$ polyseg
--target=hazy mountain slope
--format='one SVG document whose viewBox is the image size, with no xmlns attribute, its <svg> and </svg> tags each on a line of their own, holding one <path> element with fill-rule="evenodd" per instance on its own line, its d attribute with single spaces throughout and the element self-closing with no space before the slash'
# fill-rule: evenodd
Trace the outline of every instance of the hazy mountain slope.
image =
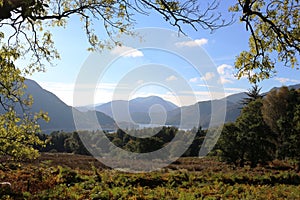
<svg viewBox="0 0 300 200">
<path fill-rule="evenodd" d="M 26 80 L 25 82 L 28 87 L 26 90 L 27 93 L 33 95 L 34 101 L 32 111 L 37 112 L 41 110 L 46 111 L 51 119 L 49 123 L 40 122 L 42 129 L 46 132 L 61 130 L 68 131 L 72 131 L 76 130 L 73 118 L 74 113 L 80 120 L 79 126 L 83 129 L 99 129 L 98 123 L 100 123 L 102 129 L 116 129 L 115 121 L 111 118 L 113 114 L 112 106 L 115 110 L 113 111 L 116 113 L 115 120 L 126 123 L 127 123 L 131 117 L 135 123 L 147 124 L 151 122 L 151 120 L 161 117 L 166 117 L 166 125 L 179 125 L 181 120 L 184 119 L 184 125 L 188 127 L 193 123 L 189 122 L 196 118 L 197 118 L 195 110 L 199 109 L 200 113 L 200 125 L 204 128 L 208 127 L 212 116 L 211 109 L 212 102 L 215 106 L 216 113 L 224 112 L 223 103 L 226 100 L 226 113 L 225 122 L 233 122 L 240 114 L 242 106 L 241 103 L 242 99 L 246 97 L 246 93 L 238 93 L 219 100 L 207 101 L 199 102 L 193 105 L 188 106 L 178 107 L 174 104 L 159 97 L 153 96 L 145 97 L 141 97 L 128 101 L 118 100 L 100 105 L 95 107 L 96 111 L 90 111 L 82 112 L 67 105 L 51 92 L 45 90 L 34 81 L 30 80 Z M 289 88 L 300 89 L 300 84 L 289 86 Z M 0 108 L 0 112 L 4 112 L 3 109 Z M 21 113 L 21 108 L 17 110 Z M 149 114 L 150 109 L 153 111 Z M 223 122 L 221 119 L 220 124 Z M 96 121 L 94 120 L 96 115 Z"/>
<path fill-rule="evenodd" d="M 174 110 L 168 113 L 168 118 L 167 122 L 168 124 L 172 124 L 179 125 L 181 120 L 181 119 L 185 119 L 185 121 L 183 125 L 190 128 L 193 123 L 188 123 L 199 116 L 196 115 L 200 112 L 200 120 L 199 125 L 203 127 L 203 128 L 207 128 L 208 127 L 211 120 L 212 110 L 212 105 L 214 105 L 214 113 L 216 114 L 224 112 L 228 113 L 226 112 L 230 109 L 230 114 L 235 115 L 237 111 L 236 110 L 235 105 L 237 104 L 230 102 L 226 102 L 226 107 L 223 105 L 225 105 L 224 101 L 226 101 L 226 99 L 222 99 L 218 100 L 208 101 L 199 102 L 193 105 L 187 106 L 180 108 Z M 226 114 L 225 121 L 227 121 L 231 120 L 232 116 L 227 116 Z M 220 120 L 216 125 L 222 124 L 223 122 L 221 118 Z"/>
<path fill-rule="evenodd" d="M 38 112 L 41 110 L 48 112 L 48 116 L 50 117 L 50 122 L 47 123 L 42 121 L 39 122 L 43 131 L 48 132 L 63 130 L 64 131 L 72 131 L 76 130 L 73 118 L 72 107 L 67 105 L 62 101 L 58 97 L 52 93 L 44 89 L 33 80 L 26 80 L 25 83 L 27 86 L 26 93 L 32 95 L 34 99 L 33 107 L 30 109 L 34 112 Z M 110 128 L 114 127 L 114 120 L 108 116 L 102 113 L 97 113 L 97 117 L 99 118 L 99 122 L 104 126 L 104 124 L 106 128 Z M 89 123 L 86 114 L 74 109 L 74 112 L 79 113 L 76 115 L 82 115 L 82 119 L 85 121 L 87 129 L 89 127 Z M 21 108 L 17 110 L 21 113 Z"/>
<path fill-rule="evenodd" d="M 140 97 L 130 100 L 129 103 L 131 113 L 138 112 L 148 112 L 150 108 L 154 105 L 159 105 L 163 107 L 166 111 L 170 111 L 175 109 L 179 107 L 176 105 L 157 96 L 150 96 L 148 97 Z"/>
<path fill-rule="evenodd" d="M 153 108 L 152 112 L 167 112 L 175 109 L 178 108 L 176 105 L 159 97 L 155 96 L 150 96 L 148 97 L 140 97 L 133 99 L 129 101 L 119 100 L 117 100 L 100 105 L 95 107 L 95 110 L 98 111 L 102 112 L 112 117 L 117 121 L 131 121 L 128 119 L 132 118 L 134 122 L 139 123 L 150 123 L 150 120 L 149 111 Z"/>
<path fill-rule="evenodd" d="M 211 117 L 211 105 L 211 101 L 205 101 L 203 101 L 193 105 L 175 109 L 172 111 L 168 112 L 168 117 L 167 124 L 179 125 L 181 117 L 181 113 L 184 112 L 182 118 L 193 119 L 195 114 L 196 107 L 197 105 L 200 111 L 200 125 L 206 129 L 209 125 Z M 243 106 L 241 103 L 243 99 L 247 97 L 247 93 L 239 93 L 228 96 L 224 99 L 216 100 L 212 101 L 212 102 L 214 102 L 216 106 L 216 113 L 221 112 L 222 112 L 222 101 L 226 101 L 226 113 L 225 122 L 234 122 L 240 114 L 241 110 Z M 300 84 L 296 84 L 298 85 L 293 85 L 287 87 L 290 89 L 300 89 Z M 276 87 L 271 90 L 278 89 L 277 87 Z M 220 120 L 219 124 L 222 124 L 222 121 Z M 267 92 L 263 94 L 265 95 L 269 92 Z"/>
</svg>

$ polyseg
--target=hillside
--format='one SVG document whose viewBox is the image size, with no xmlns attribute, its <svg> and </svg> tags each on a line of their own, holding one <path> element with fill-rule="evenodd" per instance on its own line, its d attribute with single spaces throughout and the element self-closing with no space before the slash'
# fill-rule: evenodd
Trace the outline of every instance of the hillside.
<svg viewBox="0 0 300 200">
<path fill-rule="evenodd" d="M 31 94 L 34 98 L 34 103 L 32 109 L 33 112 L 46 111 L 51 119 L 49 123 L 41 121 L 40 124 L 43 131 L 49 133 L 53 131 L 72 131 L 76 130 L 73 118 L 74 113 L 80 120 L 80 124 L 76 124 L 82 129 L 87 129 L 91 130 L 95 129 L 99 129 L 98 121 L 100 124 L 102 129 L 107 129 L 112 130 L 116 129 L 115 121 L 118 121 L 122 128 L 129 127 L 138 127 L 128 119 L 132 119 L 134 123 L 141 124 L 148 124 L 153 123 L 153 119 L 161 119 L 166 118 L 165 124 L 170 125 L 178 126 L 183 118 L 183 127 L 191 127 L 190 121 L 197 118 L 195 110 L 199 109 L 200 113 L 200 125 L 204 128 L 208 128 L 211 117 L 211 104 L 215 105 L 216 113 L 224 112 L 224 100 L 226 104 L 226 115 L 225 122 L 231 122 L 236 120 L 240 113 L 242 107 L 241 103 L 242 99 L 246 97 L 246 93 L 239 93 L 231 95 L 223 99 L 199 102 L 194 105 L 179 107 L 172 103 L 156 96 L 140 97 L 127 101 L 121 100 L 117 100 L 96 106 L 94 112 L 91 108 L 83 107 L 79 110 L 67 105 L 52 93 L 44 89 L 32 80 L 26 80 L 25 82 L 28 87 L 26 90 L 26 94 Z M 289 88 L 300 89 L 300 84 L 289 86 Z M 91 123 L 93 120 L 93 116 L 96 116 L 98 122 L 97 122 Z M 224 121 L 220 120 L 220 122 L 214 125 L 219 125 Z M 16 109 L 20 112 L 21 112 L 21 109 Z M 118 114 L 113 115 L 113 112 Z M 276 87 L 271 90 L 277 89 Z"/>
<path fill-rule="evenodd" d="M 135 123 L 146 124 L 151 123 L 151 119 L 149 115 L 149 110 L 153 113 L 158 112 L 159 115 L 161 114 L 159 112 L 168 112 L 178 108 L 176 105 L 159 97 L 155 96 L 151 96 L 147 97 L 140 97 L 133 99 L 129 101 L 117 100 L 100 105 L 95 107 L 95 110 L 102 112 L 113 118 L 119 122 L 130 122 L 130 117 Z"/>
<path fill-rule="evenodd" d="M 52 93 L 44 89 L 39 85 L 35 81 L 27 79 L 24 83 L 27 85 L 26 94 L 30 94 L 34 97 L 34 102 L 31 110 L 34 112 L 38 112 L 41 110 L 48 112 L 48 116 L 50 117 L 50 121 L 47 123 L 43 121 L 39 122 L 43 131 L 47 133 L 54 131 L 75 131 L 76 129 L 73 118 L 73 110 L 76 115 L 81 117 L 83 120 L 83 127 L 89 128 L 93 127 L 89 123 L 88 117 L 93 113 L 81 112 L 77 110 L 72 107 L 67 105 L 56 96 Z M 98 121 L 104 129 L 111 129 L 115 128 L 115 124 L 113 119 L 103 113 L 97 112 Z M 21 112 L 21 109 L 16 108 L 18 112 Z"/>
</svg>

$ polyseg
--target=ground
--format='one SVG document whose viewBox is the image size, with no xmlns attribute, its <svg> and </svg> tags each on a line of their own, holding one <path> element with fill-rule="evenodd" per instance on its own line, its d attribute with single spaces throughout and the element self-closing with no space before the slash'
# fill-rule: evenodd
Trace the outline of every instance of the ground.
<svg viewBox="0 0 300 200">
<path fill-rule="evenodd" d="M 0 191 L 0 199 L 158 199 L 259 199 L 300 199 L 300 174 L 296 172 L 291 164 L 287 162 L 275 161 L 266 166 L 253 169 L 247 167 L 239 168 L 219 162 L 214 158 L 181 158 L 166 168 L 156 172 L 146 173 L 125 173 L 110 169 L 91 157 L 87 156 L 68 154 L 56 154 L 45 153 L 38 159 L 32 162 L 23 162 L 20 167 L 17 162 L 9 165 L 10 169 L 4 169 L 0 170 L 0 182 L 10 182 L 11 186 L 1 186 Z"/>
</svg>

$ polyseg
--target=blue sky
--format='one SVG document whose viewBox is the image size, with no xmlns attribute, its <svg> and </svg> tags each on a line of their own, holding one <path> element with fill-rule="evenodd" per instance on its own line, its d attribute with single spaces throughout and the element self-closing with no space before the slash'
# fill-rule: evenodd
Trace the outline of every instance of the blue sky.
<svg viewBox="0 0 300 200">
<path fill-rule="evenodd" d="M 234 61 L 239 52 L 248 48 L 248 39 L 249 33 L 245 31 L 245 26 L 237 21 L 233 25 L 219 29 L 212 33 L 210 31 L 200 29 L 196 31 L 189 27 L 185 27 L 184 31 L 190 37 L 191 43 L 183 45 L 192 49 L 195 43 L 202 47 L 214 64 L 215 71 L 199 73 L 183 59 L 175 56 L 171 53 L 152 49 L 137 49 L 127 46 L 122 49 L 115 48 L 112 53 L 123 53 L 127 50 L 131 50 L 132 56 L 121 56 L 112 64 L 98 84 L 92 103 L 104 103 L 116 98 L 114 91 L 116 87 L 123 77 L 131 71 L 141 66 L 153 63 L 160 65 L 166 66 L 178 74 L 166 77 L 166 81 L 175 83 L 179 81 L 178 77 L 182 78 L 189 86 L 193 90 L 198 101 L 207 100 L 217 96 L 211 96 L 210 87 L 206 85 L 208 81 L 218 76 L 220 81 L 224 89 L 226 95 L 247 91 L 251 86 L 245 77 L 239 80 L 233 76 L 234 72 Z M 56 66 L 48 66 L 45 73 L 36 73 L 27 78 L 35 80 L 44 88 L 52 92 L 69 105 L 74 105 L 73 92 L 75 83 L 82 67 L 90 54 L 87 50 L 89 46 L 86 36 L 79 21 L 76 17 L 71 17 L 66 29 L 60 28 L 56 28 L 52 30 L 55 44 L 61 56 L 60 60 L 55 61 Z M 278 67 L 276 77 L 261 82 L 262 91 L 267 91 L 273 87 L 278 87 L 284 85 L 290 85 L 300 83 L 300 71 L 284 67 Z M 177 104 L 190 104 L 194 101 L 179 102 L 176 92 L 156 84 L 147 84 L 143 86 L 135 88 L 130 94 L 130 98 L 141 96 L 158 95 Z M 154 13 L 149 16 L 136 15 L 137 24 L 134 28 L 159 27 L 177 31 L 177 29 L 168 24 L 162 17 Z M 221 11 L 227 10 L 228 4 L 227 0 L 224 5 L 221 5 Z M 78 102 L 75 106 L 87 104 L 90 102 Z M 144 80 L 139 80 L 137 76 L 137 82 L 142 85 Z M 149 74 L 150 77 L 155 77 L 155 74 Z M 99 28 L 101 34 L 104 30 Z M 103 24 L 99 22 L 100 28 Z"/>
</svg>

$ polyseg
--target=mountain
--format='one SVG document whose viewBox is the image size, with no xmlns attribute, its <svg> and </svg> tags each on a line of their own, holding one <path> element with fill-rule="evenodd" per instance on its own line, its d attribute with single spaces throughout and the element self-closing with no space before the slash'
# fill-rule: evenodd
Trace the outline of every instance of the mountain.
<svg viewBox="0 0 300 200">
<path fill-rule="evenodd" d="M 154 105 L 159 105 L 163 107 L 166 111 L 170 111 L 176 109 L 174 108 L 179 108 L 176 105 L 157 96 L 149 96 L 147 97 L 140 97 L 133 99 L 129 101 L 129 105 L 131 110 L 131 112 L 148 112 L 150 108 Z"/>
<path fill-rule="evenodd" d="M 203 128 L 207 128 L 212 118 L 217 118 L 214 125 L 219 125 L 224 121 L 216 116 L 212 116 L 211 109 L 213 105 L 217 115 L 226 112 L 225 122 L 234 122 L 240 114 L 242 106 L 241 102 L 243 98 L 248 96 L 244 93 L 234 94 L 222 99 L 210 101 L 204 101 L 188 106 L 179 107 L 172 103 L 156 96 L 140 97 L 128 101 L 118 100 L 95 106 L 95 109 L 91 106 L 87 107 L 82 107 L 81 111 L 77 109 L 67 105 L 52 93 L 44 89 L 32 80 L 26 80 L 25 83 L 27 86 L 26 93 L 32 95 L 35 100 L 31 109 L 34 112 L 38 112 L 41 110 L 47 112 L 51 120 L 47 123 L 42 121 L 39 122 L 43 131 L 47 133 L 54 131 L 73 131 L 77 129 L 92 130 L 99 129 L 98 123 L 100 124 L 102 129 L 113 130 L 117 129 L 115 121 L 117 121 L 121 128 L 131 127 L 136 129 L 137 125 L 131 122 L 130 117 L 135 123 L 142 124 L 159 124 L 160 122 L 169 125 L 179 126 L 182 121 L 181 127 L 189 128 L 194 124 L 193 120 L 198 119 L 197 111 L 199 108 L 200 118 L 200 124 Z M 289 88 L 300 89 L 300 84 L 289 86 Z M 73 116 L 76 116 L 78 122 L 75 127 Z M 21 112 L 21 108 L 17 108 L 17 112 Z M 0 108 L 0 114 L 4 110 Z M 224 103 L 226 103 L 226 107 L 223 107 Z M 271 90 L 278 89 L 279 88 L 274 88 Z"/>
<path fill-rule="evenodd" d="M 129 101 L 117 100 L 100 105 L 95 107 L 95 110 L 105 113 L 119 123 L 126 124 L 129 128 L 130 123 L 133 122 L 139 124 L 160 124 L 161 121 L 164 124 L 177 126 L 181 125 L 182 128 L 191 128 L 194 126 L 200 125 L 204 128 L 208 127 L 212 117 L 211 108 L 213 104 L 216 115 L 217 114 L 226 111 L 225 122 L 230 122 L 235 121 L 240 114 L 241 106 L 240 101 L 247 96 L 245 93 L 238 93 L 219 100 L 207 101 L 199 102 L 193 105 L 180 107 L 176 106 L 176 105 L 157 96 L 141 97 L 136 98 Z M 221 119 L 215 121 L 214 125 L 219 125 L 224 121 Z M 197 123 L 199 118 L 200 122 L 198 125 Z M 200 118 L 197 116 L 200 112 Z M 226 107 L 222 106 L 226 103 Z"/>
<path fill-rule="evenodd" d="M 79 106 L 75 107 L 75 109 L 80 110 L 78 111 L 85 112 L 95 110 L 94 108 L 95 106 L 99 106 L 103 104 L 101 103 L 99 104 L 93 105 Z"/>
<path fill-rule="evenodd" d="M 300 89 L 300 84 L 298 84 L 294 85 L 288 86 L 289 89 L 297 89 L 295 90 Z M 276 89 L 278 89 L 277 87 Z"/>
<path fill-rule="evenodd" d="M 225 122 L 230 122 L 234 121 L 240 115 L 241 105 L 242 104 L 236 103 L 240 101 L 238 100 L 232 102 L 226 98 L 223 99 L 210 101 L 203 101 L 189 106 L 185 106 L 174 110 L 168 113 L 167 124 L 170 124 L 178 126 L 180 125 L 184 128 L 192 128 L 194 125 L 196 123 L 191 121 L 195 119 L 199 119 L 199 125 L 205 128 L 209 127 L 212 116 L 212 105 L 214 110 L 215 116 L 214 115 L 215 121 L 213 122 L 213 126 L 217 126 L 223 124 L 224 120 L 220 114 L 225 112 Z M 198 116 L 200 113 L 200 117 Z"/>
<path fill-rule="evenodd" d="M 44 132 L 49 133 L 53 131 L 61 131 L 59 130 L 68 131 L 75 131 L 76 129 L 75 124 L 73 118 L 73 114 L 79 117 L 82 121 L 81 127 L 87 129 L 92 129 L 96 126 L 92 124 L 89 119 L 96 113 L 90 112 L 81 112 L 76 109 L 72 107 L 67 105 L 56 96 L 52 93 L 44 89 L 39 85 L 35 81 L 27 79 L 24 83 L 27 85 L 26 94 L 30 94 L 33 96 L 34 102 L 32 106 L 31 111 L 36 112 L 43 111 L 48 112 L 48 116 L 50 117 L 50 121 L 47 123 L 41 120 L 39 123 L 41 126 L 41 128 Z M 97 119 L 103 129 L 115 129 L 115 123 L 113 119 L 106 115 L 100 112 L 96 112 Z M 21 109 L 18 109 L 18 112 L 21 112 Z"/>
<path fill-rule="evenodd" d="M 238 93 L 225 97 L 227 98 L 216 100 L 199 102 L 193 105 L 183 107 L 179 108 L 173 110 L 168 113 L 167 124 L 176 125 L 177 127 L 180 123 L 181 119 L 185 119 L 185 122 L 183 122 L 183 126 L 190 127 L 189 120 L 196 118 L 196 113 L 197 114 L 196 110 L 199 109 L 200 115 L 200 124 L 204 129 L 209 127 L 210 120 L 212 117 L 211 109 L 211 105 L 214 105 L 215 113 L 219 113 L 224 112 L 223 103 L 226 102 L 226 108 L 225 113 L 226 111 L 225 123 L 229 122 L 233 122 L 237 119 L 240 114 L 241 110 L 243 106 L 241 103 L 243 99 L 247 97 L 247 93 Z M 300 84 L 288 86 L 289 89 L 300 89 Z M 223 122 L 222 118 L 218 121 L 217 119 L 215 125 L 221 125 Z M 265 95 L 269 92 L 267 92 L 262 95 Z M 277 89 L 276 87 L 271 90 Z"/>
<path fill-rule="evenodd" d="M 133 99 L 129 101 L 121 100 L 117 100 L 100 105 L 95 107 L 96 111 L 102 112 L 113 118 L 119 122 L 128 122 L 132 121 L 128 119 L 132 118 L 135 123 L 148 124 L 151 122 L 151 118 L 156 119 L 155 115 L 162 115 L 162 113 L 167 113 L 179 107 L 176 105 L 159 97 L 155 96 L 149 96 L 147 97 L 140 97 Z M 150 116 L 148 115 L 150 110 Z"/>
</svg>

